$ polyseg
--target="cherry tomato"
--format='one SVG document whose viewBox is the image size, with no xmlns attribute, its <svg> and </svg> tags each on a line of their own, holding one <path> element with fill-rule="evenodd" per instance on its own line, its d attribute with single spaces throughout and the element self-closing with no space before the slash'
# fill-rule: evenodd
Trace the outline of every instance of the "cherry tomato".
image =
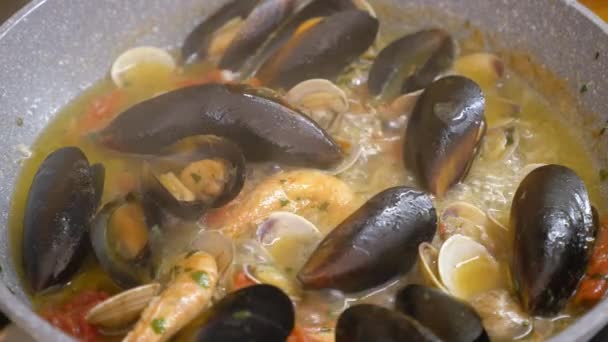
<svg viewBox="0 0 608 342">
<path fill-rule="evenodd" d="M 574 304 L 586 307 L 593 306 L 602 299 L 608 290 L 608 217 L 604 217 L 600 225 L 593 253 L 589 262 L 586 274 L 580 283 L 574 298 Z"/>
</svg>

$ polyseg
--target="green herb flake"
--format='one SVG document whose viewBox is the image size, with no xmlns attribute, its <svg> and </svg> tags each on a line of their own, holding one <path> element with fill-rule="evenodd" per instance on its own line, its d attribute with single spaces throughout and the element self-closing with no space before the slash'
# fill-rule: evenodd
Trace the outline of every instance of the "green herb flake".
<svg viewBox="0 0 608 342">
<path fill-rule="evenodd" d="M 164 318 L 155 318 L 151 323 L 151 327 L 155 334 L 159 335 L 163 334 L 166 330 L 166 322 Z"/>
<path fill-rule="evenodd" d="M 320 327 L 319 330 L 319 332 L 324 333 L 332 332 L 333 330 L 332 328 L 328 327 Z"/>
<path fill-rule="evenodd" d="M 202 179 L 202 178 L 199 174 L 193 173 L 191 173 L 191 176 L 195 183 L 199 183 Z"/>
<path fill-rule="evenodd" d="M 280 203 L 282 207 L 284 207 L 290 204 L 290 201 L 286 199 L 282 199 L 281 201 L 280 199 Z"/>
<path fill-rule="evenodd" d="M 18 127 L 22 127 L 24 125 L 24 121 L 23 118 L 19 117 L 17 117 L 15 121 L 15 122 Z"/>
<path fill-rule="evenodd" d="M 210 286 L 210 278 L 208 273 L 204 271 L 196 271 L 191 273 L 191 278 L 199 285 L 204 288 L 209 288 Z"/>
<path fill-rule="evenodd" d="M 248 318 L 252 316 L 252 314 L 250 311 L 246 310 L 242 310 L 234 313 L 233 316 L 236 319 L 243 320 Z"/>
<path fill-rule="evenodd" d="M 595 53 L 594 60 L 598 60 L 600 57 L 600 52 L 598 51 Z"/>
<path fill-rule="evenodd" d="M 580 93 L 582 94 L 586 93 L 589 89 L 589 85 L 590 84 L 586 83 L 582 85 L 580 89 Z"/>
<path fill-rule="evenodd" d="M 329 206 L 329 202 L 324 202 L 319 206 L 319 210 L 323 211 L 327 211 L 327 210 Z"/>
<path fill-rule="evenodd" d="M 600 180 L 603 181 L 604 181 L 608 180 L 608 170 L 602 169 L 601 168 L 599 172 Z"/>
</svg>

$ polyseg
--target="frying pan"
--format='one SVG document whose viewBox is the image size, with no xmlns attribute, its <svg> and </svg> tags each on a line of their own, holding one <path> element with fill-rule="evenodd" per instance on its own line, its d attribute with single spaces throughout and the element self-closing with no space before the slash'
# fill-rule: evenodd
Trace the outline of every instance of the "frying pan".
<svg viewBox="0 0 608 342">
<path fill-rule="evenodd" d="M 60 109 L 87 87 L 105 76 L 111 62 L 122 51 L 135 45 L 150 44 L 163 47 L 177 47 L 190 29 L 223 1 L 211 0 L 34 0 L 0 28 L 0 146 L 0 267 L 0 308 L 19 326 L 38 340 L 51 341 L 71 340 L 46 323 L 31 311 L 27 298 L 20 286 L 11 255 L 7 225 L 11 196 L 20 167 L 18 160 L 23 157 L 20 146 L 29 145 Z M 387 16 L 401 26 L 385 28 L 405 32 L 415 27 L 432 26 L 449 26 L 452 20 L 467 19 L 468 25 L 478 27 L 487 33 L 492 49 L 505 52 L 505 59 L 521 66 L 517 71 L 566 114 L 563 119 L 570 123 L 595 156 L 597 165 L 606 165 L 607 138 L 591 140 L 593 132 L 597 132 L 608 118 L 608 25 L 574 0 L 369 0 L 379 11 L 380 17 Z M 608 323 L 608 301 L 603 301 L 552 341 L 585 341 L 592 337 L 600 328 Z M 17 118 L 23 118 L 24 125 L 15 125 Z M 587 92 L 579 94 L 582 85 L 586 85 Z M 387 5 L 394 10 L 382 11 Z"/>
</svg>

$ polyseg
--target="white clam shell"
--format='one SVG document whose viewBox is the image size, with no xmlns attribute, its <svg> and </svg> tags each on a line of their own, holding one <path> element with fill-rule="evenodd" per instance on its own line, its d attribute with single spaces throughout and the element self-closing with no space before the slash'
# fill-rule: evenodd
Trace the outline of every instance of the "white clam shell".
<svg viewBox="0 0 608 342">
<path fill-rule="evenodd" d="M 338 114 L 346 112 L 349 108 L 349 102 L 345 92 L 329 80 L 323 79 L 312 79 L 301 82 L 288 91 L 284 98 L 293 105 L 308 111 L 321 110 L 328 110 Z"/>
<path fill-rule="evenodd" d="M 438 272 L 437 262 L 438 262 L 439 251 L 430 243 L 425 242 L 420 244 L 418 248 L 418 261 L 420 266 L 420 270 L 423 278 L 426 284 L 437 288 L 447 293 L 450 293 L 447 289 L 439 279 Z"/>
<path fill-rule="evenodd" d="M 147 46 L 143 46 L 130 49 L 121 54 L 114 62 L 111 69 L 111 77 L 114 83 L 120 88 L 124 88 L 127 84 L 124 76 L 131 69 L 143 63 L 152 63 L 164 66 L 168 70 L 174 70 L 176 67 L 176 63 L 173 57 L 166 51 L 157 47 Z"/>
</svg>

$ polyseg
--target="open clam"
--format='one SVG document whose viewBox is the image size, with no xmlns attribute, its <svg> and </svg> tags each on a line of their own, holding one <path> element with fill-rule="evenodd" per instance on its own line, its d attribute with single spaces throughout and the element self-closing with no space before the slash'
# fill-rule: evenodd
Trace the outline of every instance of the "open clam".
<svg viewBox="0 0 608 342">
<path fill-rule="evenodd" d="M 271 264 L 262 264 L 252 265 L 243 265 L 243 270 L 247 278 L 257 284 L 266 284 L 274 286 L 280 289 L 288 295 L 293 301 L 299 301 L 302 295 L 302 292 L 292 275 L 291 276 L 284 271 Z"/>
<path fill-rule="evenodd" d="M 164 50 L 159 48 L 148 46 L 142 46 L 127 50 L 116 59 L 111 68 L 111 77 L 116 86 L 123 88 L 135 85 L 142 86 L 137 83 L 142 82 L 136 76 L 144 70 L 148 78 L 152 78 L 155 80 L 166 78 L 176 69 L 176 63 L 172 56 Z"/>
<path fill-rule="evenodd" d="M 161 287 L 160 284 L 154 283 L 133 288 L 113 296 L 98 304 L 86 313 L 85 319 L 91 324 L 102 329 L 105 334 L 122 333 L 129 327 L 138 320 L 141 314 L 150 302 L 159 292 Z"/>
<path fill-rule="evenodd" d="M 349 102 L 345 92 L 329 80 L 321 79 L 311 79 L 298 84 L 288 91 L 285 97 L 286 101 L 292 105 L 298 108 L 311 117 L 324 128 L 328 129 L 334 121 L 337 115 L 344 113 L 349 109 Z"/>
<path fill-rule="evenodd" d="M 442 282 L 449 291 L 453 295 L 464 300 L 468 300 L 478 294 L 491 290 L 506 287 L 505 277 L 499 264 L 496 260 L 483 245 L 468 237 L 457 234 L 445 241 L 440 250 L 438 260 L 438 271 Z"/>
<path fill-rule="evenodd" d="M 425 242 L 420 244 L 418 248 L 418 263 L 424 282 L 429 285 L 437 288 L 449 294 L 449 291 L 443 284 L 439 278 L 438 271 L 438 266 L 437 264 L 439 256 L 439 251 L 431 243 Z"/>
</svg>

